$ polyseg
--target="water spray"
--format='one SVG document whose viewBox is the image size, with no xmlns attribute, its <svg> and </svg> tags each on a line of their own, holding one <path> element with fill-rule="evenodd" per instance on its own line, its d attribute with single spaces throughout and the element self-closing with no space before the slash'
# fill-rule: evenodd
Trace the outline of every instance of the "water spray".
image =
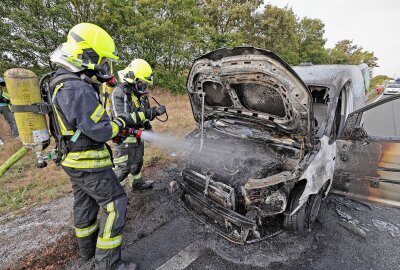
<svg viewBox="0 0 400 270">
<path fill-rule="evenodd" d="M 201 130 L 200 145 L 199 152 L 201 152 L 203 148 L 204 138 L 204 115 L 205 97 L 205 92 L 198 92 L 198 93 L 202 99 L 201 119 Z"/>
</svg>

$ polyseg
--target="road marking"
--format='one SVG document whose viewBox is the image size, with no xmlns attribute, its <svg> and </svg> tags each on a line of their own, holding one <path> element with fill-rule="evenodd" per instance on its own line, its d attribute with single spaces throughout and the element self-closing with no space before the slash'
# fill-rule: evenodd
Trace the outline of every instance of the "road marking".
<svg viewBox="0 0 400 270">
<path fill-rule="evenodd" d="M 375 99 L 373 103 L 377 102 L 377 101 L 383 97 L 383 94 L 381 94 L 376 100 Z"/>
<path fill-rule="evenodd" d="M 196 243 L 192 243 L 185 248 L 183 249 L 167 261 L 164 264 L 157 268 L 157 270 L 183 270 L 199 257 L 201 253 L 201 249 Z"/>
</svg>

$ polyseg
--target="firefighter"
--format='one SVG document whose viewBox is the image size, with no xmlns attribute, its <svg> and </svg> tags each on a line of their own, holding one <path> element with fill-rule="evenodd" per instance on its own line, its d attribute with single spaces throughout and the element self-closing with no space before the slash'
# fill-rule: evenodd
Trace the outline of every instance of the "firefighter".
<svg viewBox="0 0 400 270">
<path fill-rule="evenodd" d="M 11 131 L 13 137 L 17 139 L 19 138 L 18 130 L 15 121 L 14 117 L 12 113 L 9 108 L 10 100 L 9 96 L 8 96 L 7 92 L 4 91 L 6 86 L 4 79 L 0 77 L 0 112 L 4 117 L 8 123 L 10 127 Z M 1 137 L 0 138 L 0 145 L 4 145 L 4 143 Z"/>
<path fill-rule="evenodd" d="M 116 136 L 126 127 L 135 127 L 143 117 L 143 113 L 121 114 L 111 121 L 104 109 L 99 97 L 99 86 L 104 82 L 112 83 L 116 80 L 110 73 L 111 61 L 119 59 L 115 47 L 114 41 L 106 31 L 96 25 L 88 23 L 79 23 L 68 32 L 67 42 L 52 53 L 50 60 L 60 67 L 50 81 L 50 89 L 54 90 L 52 98 L 58 125 L 67 144 L 68 153 L 61 163 L 62 167 L 71 179 L 74 197 L 74 204 L 73 208 L 75 231 L 81 255 L 85 260 L 95 256 L 95 269 L 135 269 L 136 265 L 132 262 L 122 262 L 121 257 L 121 244 L 127 201 L 127 196 L 112 169 L 111 151 L 105 142 Z M 96 222 L 99 208 L 101 212 L 100 223 Z"/>
<path fill-rule="evenodd" d="M 134 59 L 124 71 L 123 82 L 111 93 L 112 114 L 113 118 L 117 118 L 122 114 L 128 114 L 136 112 L 144 112 L 145 119 L 141 119 L 143 123 L 143 130 L 152 130 L 150 122 L 157 116 L 163 115 L 166 111 L 165 105 L 161 105 L 157 107 L 151 108 L 148 99 L 148 85 L 153 85 L 153 74 L 152 69 L 148 63 L 142 59 Z M 143 165 L 144 147 L 144 141 L 133 136 L 129 136 L 123 143 L 115 147 L 114 163 L 115 167 L 114 171 L 123 186 L 128 176 L 128 185 L 134 190 L 140 190 L 152 188 L 154 181 L 143 181 L 141 173 L 141 169 Z"/>
</svg>

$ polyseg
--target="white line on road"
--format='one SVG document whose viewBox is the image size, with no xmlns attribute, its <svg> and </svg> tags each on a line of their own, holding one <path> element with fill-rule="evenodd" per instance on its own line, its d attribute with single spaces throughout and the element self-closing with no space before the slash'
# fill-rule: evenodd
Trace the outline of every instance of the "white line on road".
<svg viewBox="0 0 400 270">
<path fill-rule="evenodd" d="M 159 270 L 183 270 L 199 257 L 201 253 L 201 249 L 196 243 L 192 243 L 185 248 L 183 249 L 158 268 L 156 269 Z"/>
<path fill-rule="evenodd" d="M 383 94 L 380 94 L 382 95 L 375 100 L 373 101 L 376 102 L 383 97 Z"/>
</svg>

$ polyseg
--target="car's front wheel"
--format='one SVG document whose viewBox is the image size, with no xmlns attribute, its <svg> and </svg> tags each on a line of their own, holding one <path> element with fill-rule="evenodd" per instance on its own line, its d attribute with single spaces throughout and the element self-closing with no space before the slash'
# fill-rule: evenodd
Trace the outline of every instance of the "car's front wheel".
<svg viewBox="0 0 400 270">
<path fill-rule="evenodd" d="M 284 225 L 287 229 L 289 231 L 297 234 L 304 235 L 311 230 L 315 222 L 319 212 L 322 202 L 322 193 L 321 191 L 316 194 L 309 195 L 307 202 L 300 207 L 297 212 L 292 215 L 286 214 L 284 220 Z M 294 210 L 295 206 L 302 194 L 303 189 L 299 187 L 295 187 L 292 191 L 290 196 L 289 209 L 289 213 Z"/>
</svg>

